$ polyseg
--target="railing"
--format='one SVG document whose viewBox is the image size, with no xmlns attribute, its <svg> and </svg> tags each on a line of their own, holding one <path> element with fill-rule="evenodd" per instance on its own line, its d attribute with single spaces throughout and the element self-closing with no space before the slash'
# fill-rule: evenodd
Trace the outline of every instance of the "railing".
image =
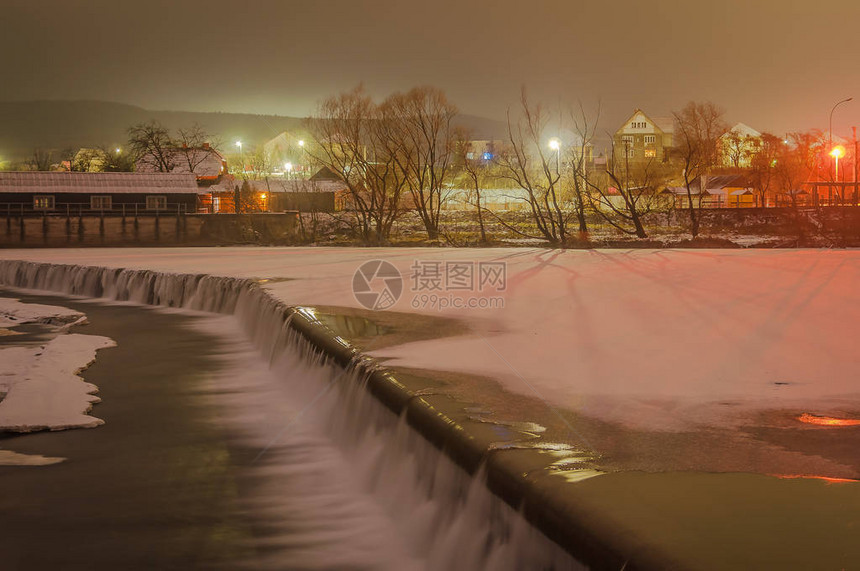
<svg viewBox="0 0 860 571">
<path fill-rule="evenodd" d="M 190 208 L 185 204 L 178 204 L 168 205 L 164 208 L 147 208 L 146 203 L 137 203 L 113 205 L 109 208 L 94 208 L 88 203 L 76 203 L 60 204 L 50 208 L 38 208 L 29 203 L 0 203 L 0 216 L 61 216 L 65 217 L 98 216 L 130 217 L 135 216 L 162 216 L 198 214 L 197 208 Z"/>
</svg>

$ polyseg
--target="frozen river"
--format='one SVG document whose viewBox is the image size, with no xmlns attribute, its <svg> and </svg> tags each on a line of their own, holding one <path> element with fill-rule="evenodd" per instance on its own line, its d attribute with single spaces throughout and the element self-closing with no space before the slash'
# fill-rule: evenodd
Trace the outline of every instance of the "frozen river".
<svg viewBox="0 0 860 571">
<path fill-rule="evenodd" d="M 4 251 L 4 258 L 252 278 L 285 303 L 318 307 L 347 338 L 404 375 L 434 381 L 419 390 L 443 393 L 463 403 L 465 413 L 495 430 L 508 426 L 550 442 L 585 448 L 603 475 L 558 488 L 595 526 L 640 553 L 668 553 L 681 566 L 700 568 L 795 568 L 848 567 L 860 558 L 853 531 L 860 508 L 860 426 L 860 394 L 855 379 L 858 363 L 854 339 L 860 304 L 860 253 L 853 251 L 555 251 L 532 249 L 480 249 L 187 248 Z M 505 289 L 491 294 L 504 303 L 482 307 L 458 307 L 450 300 L 489 295 L 483 290 L 443 290 L 448 307 L 421 305 L 425 291 L 412 281 L 414 269 L 452 262 L 505 264 Z M 375 258 L 390 262 L 404 278 L 399 298 L 387 311 L 367 312 L 354 294 L 356 269 Z"/>
</svg>

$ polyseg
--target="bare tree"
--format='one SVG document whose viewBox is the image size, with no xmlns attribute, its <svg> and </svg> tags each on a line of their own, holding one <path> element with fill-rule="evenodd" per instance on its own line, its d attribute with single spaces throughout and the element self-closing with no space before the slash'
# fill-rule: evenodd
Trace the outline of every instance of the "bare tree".
<svg viewBox="0 0 860 571">
<path fill-rule="evenodd" d="M 542 238 L 553 244 L 564 245 L 570 238 L 568 224 L 573 214 L 571 194 L 565 192 L 561 183 L 562 165 L 560 154 L 555 151 L 548 152 L 545 137 L 550 116 L 540 104 L 532 106 L 523 87 L 520 103 L 521 116 L 514 121 L 508 113 L 508 146 L 500 153 L 497 160 L 500 177 L 513 183 L 525 192 L 525 200 L 538 233 L 536 236 L 513 227 L 499 220 L 511 230 L 521 235 Z"/>
<path fill-rule="evenodd" d="M 177 135 L 174 140 L 176 145 L 174 151 L 176 155 L 175 161 L 181 162 L 183 169 L 187 168 L 188 172 L 197 173 L 198 169 L 212 154 L 212 150 L 220 146 L 218 142 L 212 141 L 211 135 L 207 132 L 198 123 L 194 123 L 188 128 L 181 128 L 177 130 Z"/>
<path fill-rule="evenodd" d="M 743 134 L 738 130 L 729 130 L 720 138 L 719 151 L 724 165 L 729 165 L 735 168 L 741 168 L 749 165 L 758 143 L 756 138 Z"/>
<path fill-rule="evenodd" d="M 322 101 L 315 115 L 307 122 L 315 143 L 306 151 L 316 163 L 326 167 L 344 181 L 349 193 L 346 208 L 352 219 L 352 227 L 366 243 L 387 243 L 394 222 L 402 213 L 401 196 L 407 183 L 405 175 L 398 165 L 396 155 L 404 150 L 392 133 L 396 128 L 390 107 L 376 105 L 361 86 L 352 90 Z"/>
<path fill-rule="evenodd" d="M 150 171 L 170 173 L 176 166 L 176 156 L 175 149 L 179 146 L 171 136 L 169 130 L 153 120 L 149 122 L 136 124 L 128 129 L 128 148 L 134 159 L 145 166 Z"/>
<path fill-rule="evenodd" d="M 479 228 L 482 244 L 488 243 L 484 217 L 485 206 L 482 201 L 482 192 L 488 180 L 492 177 L 491 170 L 492 163 L 483 157 L 478 155 L 469 133 L 463 130 L 458 130 L 455 138 L 454 149 L 454 159 L 462 186 L 466 193 L 465 202 L 474 208 Z"/>
<path fill-rule="evenodd" d="M 399 169 L 403 172 L 414 207 L 425 227 L 429 240 L 438 239 L 442 203 L 445 199 L 444 193 L 451 174 L 451 163 L 454 140 L 452 122 L 457 113 L 456 107 L 449 102 L 443 91 L 429 86 L 415 87 L 406 93 L 396 93 L 388 97 L 382 104 L 382 108 L 391 121 L 391 128 L 387 135 L 393 136 L 392 146 L 398 150 L 393 155 Z"/>
<path fill-rule="evenodd" d="M 54 158 L 53 160 L 53 152 L 37 146 L 34 150 L 27 162 L 30 169 L 36 171 L 51 171 Z"/>
<path fill-rule="evenodd" d="M 589 194 L 594 210 L 610 225 L 625 234 L 634 235 L 640 238 L 646 238 L 647 234 L 644 224 L 644 217 L 661 205 L 659 196 L 659 192 L 669 178 L 668 166 L 655 160 L 648 160 L 644 162 L 631 162 L 626 148 L 618 153 L 613 144 L 611 156 L 607 162 L 604 181 L 599 185 L 589 179 L 589 185 L 593 192 Z"/>
<path fill-rule="evenodd" d="M 570 175 L 569 179 L 572 186 L 573 196 L 573 206 L 578 224 L 578 229 L 581 237 L 586 238 L 588 231 L 586 212 L 586 208 L 589 203 L 590 192 L 592 184 L 590 177 L 590 154 L 596 128 L 600 115 L 599 105 L 594 121 L 590 121 L 581 103 L 580 102 L 578 112 L 571 112 L 571 117 L 579 140 L 569 148 L 566 154 L 566 162 L 570 168 Z"/>
<path fill-rule="evenodd" d="M 690 231 L 693 238 L 698 237 L 700 226 L 700 211 L 702 204 L 702 197 L 707 187 L 707 177 L 713 167 L 717 164 L 720 138 L 726 132 L 728 127 L 723 118 L 724 111 L 711 102 L 689 102 L 681 111 L 673 114 L 677 128 L 676 155 L 683 170 L 683 178 L 688 202 L 687 206 L 690 223 Z M 698 180 L 699 186 L 695 204 L 691 185 Z"/>
<path fill-rule="evenodd" d="M 783 140 L 775 135 L 766 132 L 761 134 L 759 143 L 754 152 L 750 157 L 750 171 L 754 190 L 756 194 L 756 205 L 762 207 L 767 206 L 767 197 L 772 194 L 776 180 L 776 169 L 781 151 L 784 146 Z"/>
<path fill-rule="evenodd" d="M 809 180 L 815 169 L 819 147 L 819 137 L 813 133 L 790 133 L 787 141 L 780 146 L 776 155 L 776 162 L 774 166 L 774 174 L 779 194 L 788 200 L 789 205 L 796 210 L 800 205 L 799 196 L 805 183 Z"/>
</svg>

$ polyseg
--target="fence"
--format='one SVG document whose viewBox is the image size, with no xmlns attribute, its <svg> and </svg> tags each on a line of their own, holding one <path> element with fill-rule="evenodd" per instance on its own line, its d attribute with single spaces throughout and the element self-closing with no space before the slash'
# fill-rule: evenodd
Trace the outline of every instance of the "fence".
<svg viewBox="0 0 860 571">
<path fill-rule="evenodd" d="M 201 245 L 264 242 L 285 243 L 292 239 L 296 227 L 297 213 L 232 215 L 185 213 L 181 208 L 174 212 L 160 211 L 135 212 L 111 211 L 93 211 L 81 208 L 74 212 L 70 208 L 68 213 L 23 211 L 14 212 L 0 208 L 0 247 L 38 247 L 195 244 Z"/>
</svg>

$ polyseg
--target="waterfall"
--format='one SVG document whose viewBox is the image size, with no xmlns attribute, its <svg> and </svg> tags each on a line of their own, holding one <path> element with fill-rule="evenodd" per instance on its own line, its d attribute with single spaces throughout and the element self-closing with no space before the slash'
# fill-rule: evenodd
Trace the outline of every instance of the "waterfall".
<svg viewBox="0 0 860 571">
<path fill-rule="evenodd" d="M 530 523 L 517 510 L 487 488 L 486 465 L 472 461 L 472 474 L 461 466 L 463 453 L 447 442 L 444 451 L 437 446 L 426 421 L 420 434 L 407 417 L 407 405 L 413 397 L 381 368 L 325 328 L 308 309 L 289 306 L 274 297 L 253 280 L 211 276 L 0 260 L 0 284 L 17 288 L 231 315 L 275 373 L 300 370 L 302 374 L 282 375 L 292 391 L 308 402 L 324 394 L 314 408 L 323 421 L 318 424 L 354 464 L 356 477 L 394 520 L 408 529 L 409 549 L 429 569 L 583 569 L 582 565 Z M 550 514 L 543 519 L 552 520 L 558 514 Z"/>
</svg>

